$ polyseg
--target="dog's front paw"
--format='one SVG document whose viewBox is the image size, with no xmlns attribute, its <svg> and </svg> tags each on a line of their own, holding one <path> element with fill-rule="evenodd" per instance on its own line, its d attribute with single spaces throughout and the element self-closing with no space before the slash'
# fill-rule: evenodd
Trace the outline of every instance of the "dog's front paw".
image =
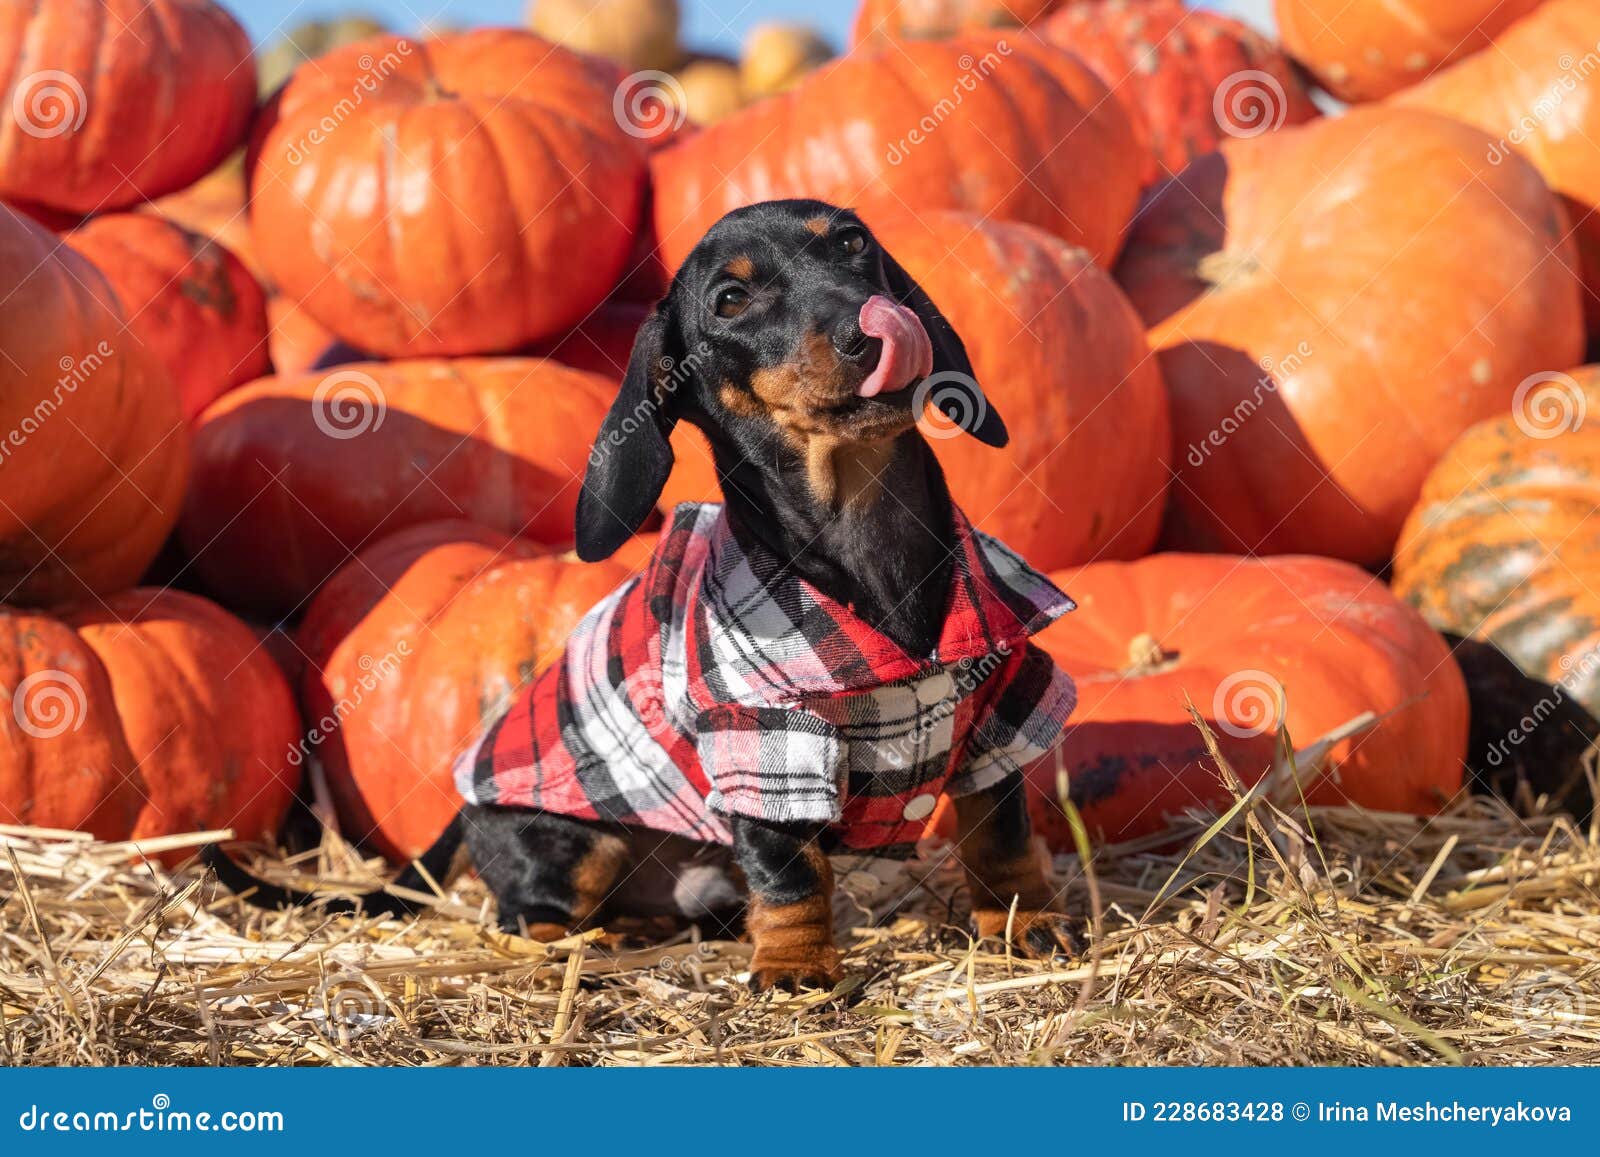
<svg viewBox="0 0 1600 1157">
<path fill-rule="evenodd" d="M 758 950 L 752 960 L 749 984 L 753 992 L 779 991 L 797 995 L 804 988 L 831 990 L 844 976 L 837 949 L 818 947 L 802 953 L 768 954 Z"/>
<path fill-rule="evenodd" d="M 1046 910 L 1017 910 L 1014 915 L 1007 909 L 981 909 L 973 914 L 980 938 L 1006 939 L 1008 926 L 1013 947 L 1027 955 L 1042 958 L 1061 956 L 1072 957 L 1081 955 L 1085 944 L 1073 925 L 1074 921 L 1065 914 Z"/>
</svg>

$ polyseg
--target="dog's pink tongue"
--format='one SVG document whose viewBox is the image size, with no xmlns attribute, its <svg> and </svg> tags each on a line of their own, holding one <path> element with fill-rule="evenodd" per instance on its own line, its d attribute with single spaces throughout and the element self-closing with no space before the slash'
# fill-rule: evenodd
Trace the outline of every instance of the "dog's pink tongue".
<svg viewBox="0 0 1600 1157">
<path fill-rule="evenodd" d="M 916 313 L 882 295 L 872 296 L 863 306 L 859 316 L 860 328 L 865 335 L 882 341 L 882 351 L 877 364 L 858 388 L 858 396 L 870 397 L 903 389 L 913 381 L 932 373 L 932 354 L 930 340 Z"/>
</svg>

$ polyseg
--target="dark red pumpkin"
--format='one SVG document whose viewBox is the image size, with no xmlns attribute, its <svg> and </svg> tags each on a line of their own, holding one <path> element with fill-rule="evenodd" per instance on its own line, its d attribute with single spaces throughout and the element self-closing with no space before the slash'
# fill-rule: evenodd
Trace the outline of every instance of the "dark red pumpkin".
<svg viewBox="0 0 1600 1157">
<path fill-rule="evenodd" d="M 572 542 L 577 495 L 593 441 L 616 390 L 615 382 L 541 359 L 508 358 L 349 364 L 325 371 L 264 379 L 226 395 L 203 416 L 196 430 L 194 480 L 179 532 L 202 580 L 232 606 L 281 615 L 294 610 L 360 548 L 381 536 L 420 522 L 463 516 L 561 548 Z"/>
</svg>

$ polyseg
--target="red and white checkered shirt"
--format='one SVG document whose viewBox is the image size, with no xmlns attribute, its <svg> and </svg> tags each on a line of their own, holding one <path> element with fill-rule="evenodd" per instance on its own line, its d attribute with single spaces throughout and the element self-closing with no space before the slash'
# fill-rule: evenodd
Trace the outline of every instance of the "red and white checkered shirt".
<svg viewBox="0 0 1600 1157">
<path fill-rule="evenodd" d="M 1074 684 L 1028 637 L 1074 607 L 1070 599 L 1003 545 L 973 527 L 956 511 L 957 547 L 947 614 L 934 656 L 917 658 L 763 551 L 747 552 L 737 543 L 718 504 L 678 506 L 647 568 L 595 607 L 576 627 L 560 660 L 540 675 L 457 762 L 456 785 L 470 803 L 534 808 L 578 818 L 636 825 L 706 841 L 732 842 L 725 816 L 831 824 L 834 846 L 848 850 L 883 849 L 916 841 L 942 792 L 956 797 L 984 789 L 1055 746 L 1075 702 Z"/>
</svg>

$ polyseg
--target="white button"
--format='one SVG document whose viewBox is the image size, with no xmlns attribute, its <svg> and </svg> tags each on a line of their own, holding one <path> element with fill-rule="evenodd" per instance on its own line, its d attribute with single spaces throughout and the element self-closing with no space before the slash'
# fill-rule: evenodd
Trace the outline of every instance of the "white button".
<svg viewBox="0 0 1600 1157">
<path fill-rule="evenodd" d="M 949 697 L 953 689 L 953 680 L 948 671 L 941 670 L 916 685 L 915 692 L 918 701 L 925 705 L 933 705 L 941 702 Z"/>
<path fill-rule="evenodd" d="M 932 794 L 921 794 L 910 799 L 906 804 L 903 810 L 903 819 L 909 822 L 914 822 L 924 820 L 934 812 L 937 804 L 937 797 Z"/>
</svg>

